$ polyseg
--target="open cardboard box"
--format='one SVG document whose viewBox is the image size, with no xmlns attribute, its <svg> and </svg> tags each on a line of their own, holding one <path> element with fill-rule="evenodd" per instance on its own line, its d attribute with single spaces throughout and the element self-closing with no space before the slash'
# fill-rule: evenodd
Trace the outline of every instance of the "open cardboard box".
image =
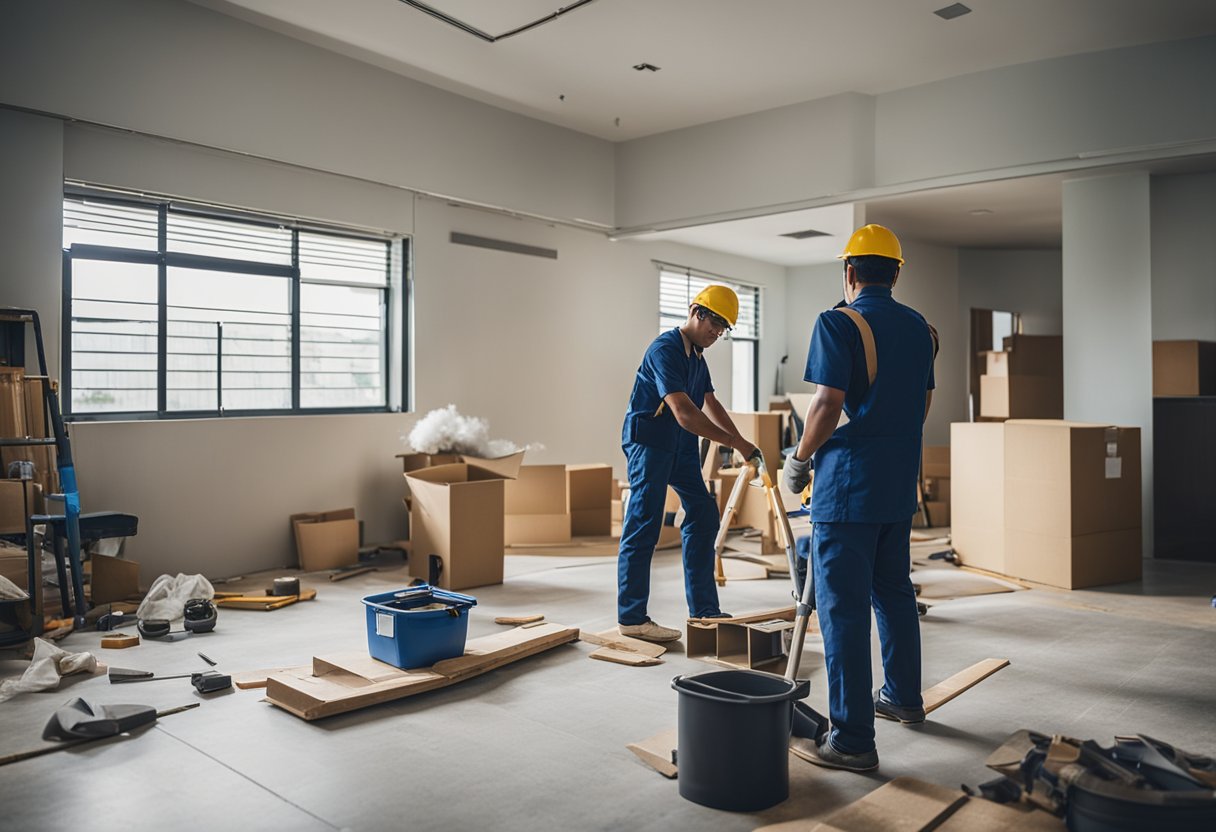
<svg viewBox="0 0 1216 832">
<path fill-rule="evenodd" d="M 495 458 L 485 458 L 467 454 L 433 454 L 417 453 L 397 454 L 396 458 L 403 459 L 403 473 L 408 474 L 415 471 L 438 466 L 462 463 L 476 465 L 480 468 L 494 472 L 505 478 L 513 478 L 517 477 L 526 452 L 519 451 L 515 453 Z"/>
<path fill-rule="evenodd" d="M 431 555 L 440 558 L 441 570 L 435 585 L 452 590 L 503 583 L 505 512 L 504 474 L 468 463 L 457 463 L 417 470 L 404 475 L 412 493 L 410 522 L 412 535 L 409 567 L 411 576 L 429 580 Z"/>
</svg>

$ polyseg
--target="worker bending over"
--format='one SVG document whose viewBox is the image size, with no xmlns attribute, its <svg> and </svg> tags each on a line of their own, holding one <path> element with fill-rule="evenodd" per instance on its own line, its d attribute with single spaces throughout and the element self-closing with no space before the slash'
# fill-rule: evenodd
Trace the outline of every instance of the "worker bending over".
<svg viewBox="0 0 1216 832">
<path fill-rule="evenodd" d="M 647 616 L 651 561 L 663 523 L 667 489 L 670 484 L 683 503 L 685 518 L 681 527 L 687 606 L 691 617 L 722 617 L 714 578 L 715 540 L 719 526 L 718 508 L 701 475 L 698 435 L 738 450 L 747 460 L 757 449 L 741 436 L 721 403 L 717 401 L 703 353 L 737 322 L 738 299 L 733 289 L 711 284 L 694 298 L 685 323 L 658 336 L 647 349 L 637 373 L 622 431 L 622 446 L 627 459 L 630 494 L 623 522 L 618 561 L 618 619 L 621 634 L 655 642 L 677 641 L 682 631 L 660 626 Z"/>
<path fill-rule="evenodd" d="M 813 454 L 811 565 L 828 679 L 831 729 L 818 746 L 799 754 L 817 765 L 865 772 L 878 766 L 874 727 L 875 714 L 910 724 L 925 720 L 920 690 L 921 662 L 918 614 L 910 572 L 910 528 L 917 505 L 916 489 L 924 423 L 932 397 L 936 334 L 919 313 L 891 298 L 903 262 L 900 240 L 886 227 L 867 224 L 852 235 L 844 251 L 844 303 L 819 315 L 813 331 L 804 379 L 816 385 L 800 442 L 785 464 L 785 486 L 796 495 L 808 485 Z M 870 604 L 877 620 L 885 683 L 873 696 L 870 651 Z M 842 407 L 849 421 L 838 427 Z"/>
</svg>

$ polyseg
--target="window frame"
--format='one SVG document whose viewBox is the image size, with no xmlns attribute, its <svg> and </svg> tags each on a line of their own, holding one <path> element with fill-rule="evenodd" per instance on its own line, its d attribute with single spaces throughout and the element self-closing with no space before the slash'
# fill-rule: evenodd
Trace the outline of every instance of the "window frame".
<svg viewBox="0 0 1216 832">
<path fill-rule="evenodd" d="M 318 224 L 201 204 L 66 184 L 62 200 L 78 199 L 156 209 L 158 220 L 157 250 L 148 250 L 78 243 L 62 247 L 61 354 L 61 398 L 65 422 L 136 421 L 326 415 L 399 412 L 409 409 L 410 349 L 409 326 L 411 239 L 407 236 Z M 216 409 L 167 410 L 168 269 L 174 267 L 276 277 L 289 280 L 291 408 L 232 409 L 223 407 L 222 343 L 217 342 Z M 302 232 L 385 244 L 385 284 L 375 288 L 381 292 L 380 315 L 382 405 L 301 407 L 301 286 L 305 283 L 327 283 L 301 278 L 299 241 Z M 72 409 L 72 269 L 74 260 L 134 263 L 157 266 L 156 410 L 76 412 Z M 264 227 L 282 228 L 291 232 L 291 265 L 284 265 L 167 251 L 168 212 L 217 219 Z M 392 320 L 398 303 L 401 325 L 400 396 L 393 397 L 394 372 Z M 358 286 L 337 281 L 329 284 Z"/>
<path fill-rule="evenodd" d="M 665 315 L 662 303 L 662 286 L 664 273 L 675 275 L 682 275 L 688 280 L 695 279 L 728 286 L 736 291 L 740 299 L 741 309 L 744 302 L 743 292 L 751 293 L 754 300 L 754 316 L 755 336 L 737 336 L 735 328 L 724 335 L 726 339 L 732 341 L 748 342 L 752 344 L 752 397 L 754 410 L 759 411 L 760 393 L 760 352 L 762 333 L 762 287 L 733 278 L 661 261 L 652 261 L 657 268 L 659 280 L 659 315 L 660 333 L 666 330 L 665 324 L 671 323 L 671 316 Z M 693 297 L 688 297 L 690 304 Z M 735 410 L 732 406 L 727 410 Z"/>
</svg>

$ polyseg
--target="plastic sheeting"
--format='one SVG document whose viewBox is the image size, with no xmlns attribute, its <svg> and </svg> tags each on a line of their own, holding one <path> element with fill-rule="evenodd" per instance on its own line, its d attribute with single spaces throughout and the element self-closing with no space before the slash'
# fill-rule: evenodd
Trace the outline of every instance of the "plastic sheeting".
<svg viewBox="0 0 1216 832">
<path fill-rule="evenodd" d="M 0 683 L 0 703 L 21 693 L 53 689 L 57 688 L 62 677 L 70 674 L 96 671 L 98 663 L 96 658 L 89 652 L 71 653 L 41 638 L 34 638 L 34 652 L 30 666 L 20 678 L 6 680 Z"/>
<path fill-rule="evenodd" d="M 211 583 L 202 575 L 189 575 L 180 573 L 175 576 L 163 574 L 155 580 L 135 613 L 139 619 L 162 619 L 173 621 L 183 619 L 185 602 L 194 598 L 213 599 L 214 589 Z"/>
<path fill-rule="evenodd" d="M 17 585 L 5 576 L 0 575 L 0 600 L 23 600 L 29 597 L 28 592 Z"/>
</svg>

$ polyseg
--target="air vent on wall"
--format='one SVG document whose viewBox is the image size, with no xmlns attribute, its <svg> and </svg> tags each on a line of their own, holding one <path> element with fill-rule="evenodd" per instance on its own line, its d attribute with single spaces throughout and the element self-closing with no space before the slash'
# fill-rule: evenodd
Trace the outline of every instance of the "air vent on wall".
<svg viewBox="0 0 1216 832">
<path fill-rule="evenodd" d="M 809 229 L 800 231 L 785 233 L 779 236 L 800 240 L 826 236 L 831 236 L 826 232 L 816 230 Z"/>
<path fill-rule="evenodd" d="M 553 259 L 559 258 L 557 250 L 523 244 L 514 242 L 482 237 L 458 232 L 450 232 L 450 243 L 457 244 Z"/>
</svg>

